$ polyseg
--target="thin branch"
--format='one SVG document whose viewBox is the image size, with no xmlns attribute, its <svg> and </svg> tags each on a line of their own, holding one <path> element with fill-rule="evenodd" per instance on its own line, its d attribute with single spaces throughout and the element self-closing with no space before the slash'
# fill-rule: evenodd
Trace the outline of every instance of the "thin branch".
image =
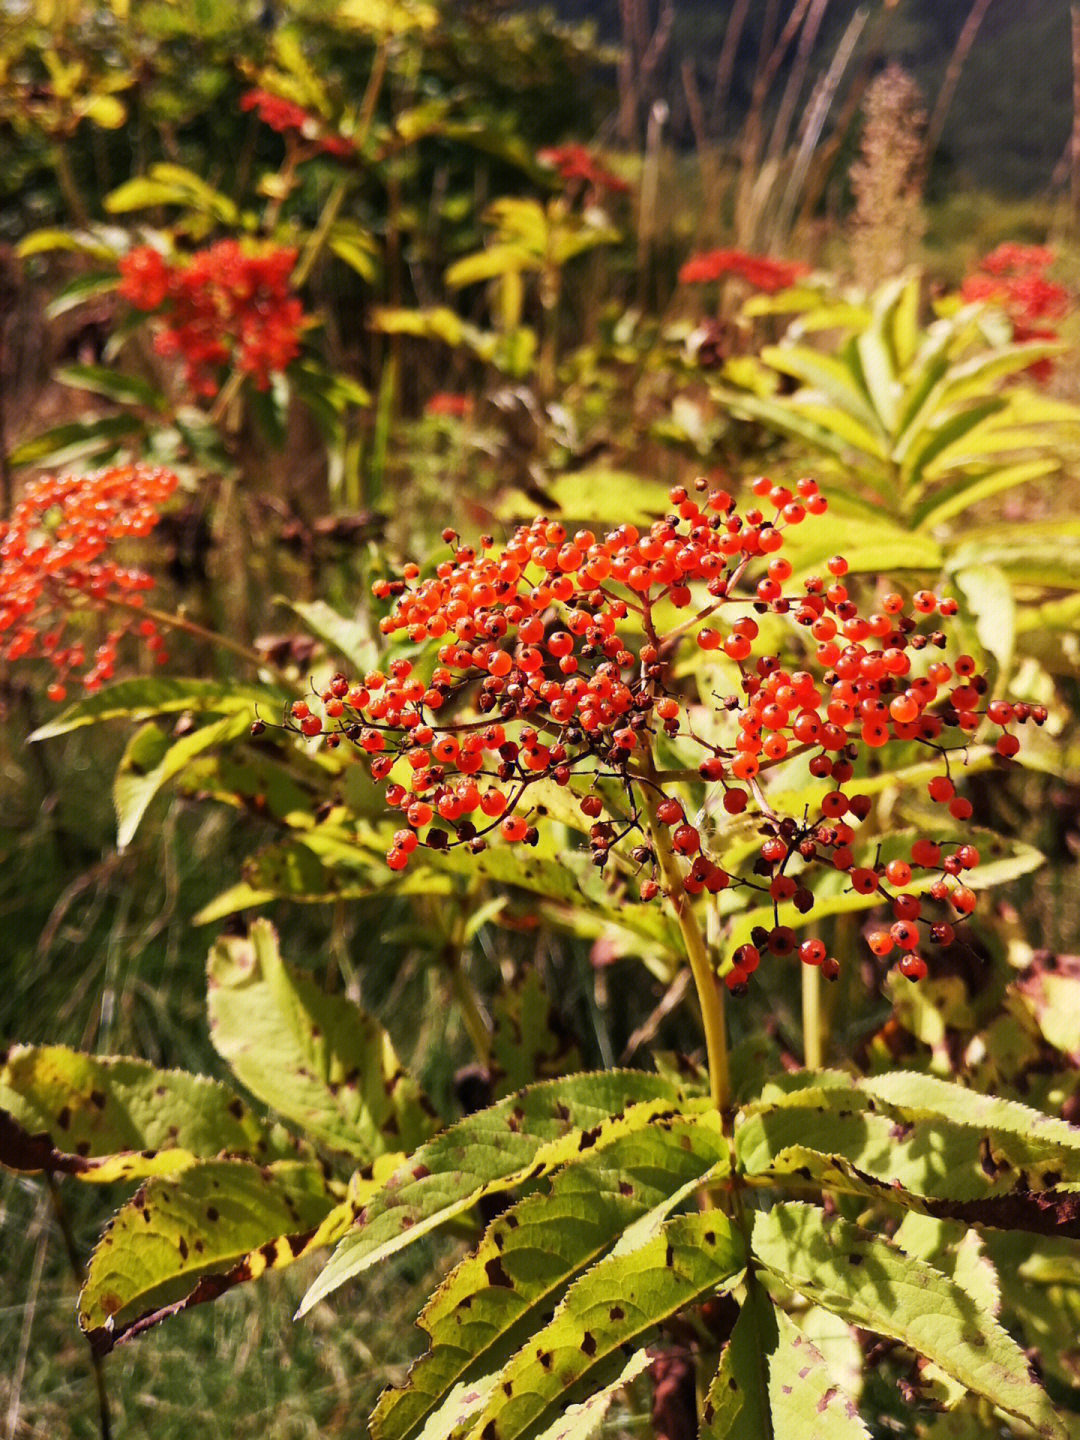
<svg viewBox="0 0 1080 1440">
<path fill-rule="evenodd" d="M 958 38 L 947 67 L 943 83 L 938 95 L 927 129 L 925 154 L 928 163 L 935 152 L 941 137 L 947 115 L 953 101 L 963 68 L 992 0 L 975 0 Z"/>
</svg>

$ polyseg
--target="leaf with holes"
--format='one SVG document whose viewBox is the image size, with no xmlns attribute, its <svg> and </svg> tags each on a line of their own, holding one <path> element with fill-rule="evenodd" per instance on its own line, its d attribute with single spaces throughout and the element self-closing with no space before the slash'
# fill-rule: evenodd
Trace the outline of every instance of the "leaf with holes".
<svg viewBox="0 0 1080 1440">
<path fill-rule="evenodd" d="M 405 1072 L 383 1027 L 345 997 L 329 995 L 311 978 L 284 965 L 274 929 L 266 920 L 256 920 L 246 939 L 224 937 L 211 949 L 208 965 L 208 1007 L 212 1040 L 239 1080 L 254 1094 L 317 1141 L 366 1160 L 386 1151 L 412 1150 L 437 1128 L 437 1118 L 417 1082 Z"/>
</svg>

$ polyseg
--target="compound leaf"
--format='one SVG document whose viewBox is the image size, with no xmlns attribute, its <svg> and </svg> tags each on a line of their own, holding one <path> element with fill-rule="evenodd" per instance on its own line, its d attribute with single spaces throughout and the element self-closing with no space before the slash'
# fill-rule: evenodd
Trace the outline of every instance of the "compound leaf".
<svg viewBox="0 0 1080 1440">
<path fill-rule="evenodd" d="M 345 1282 L 470 1208 L 483 1196 L 528 1179 L 537 1179 L 592 1148 L 609 1144 L 624 1133 L 644 1127 L 659 1116 L 707 1106 L 707 1101 L 690 1101 L 682 1089 L 662 1077 L 631 1071 L 615 1071 L 566 1077 L 533 1086 L 455 1124 L 422 1147 L 398 1171 L 358 1218 L 358 1226 L 343 1240 L 301 1303 L 300 1315 Z"/>
<path fill-rule="evenodd" d="M 384 1393 L 370 1424 L 375 1440 L 409 1440 L 457 1382 L 472 1380 L 503 1363 L 538 1326 L 537 1311 L 552 1304 L 571 1277 L 599 1258 L 631 1226 L 648 1216 L 659 1217 L 727 1161 L 727 1144 L 714 1111 L 697 1119 L 659 1122 L 619 1138 L 605 1149 L 557 1172 L 548 1191 L 524 1197 L 491 1224 L 475 1252 L 460 1263 L 429 1301 L 418 1322 L 431 1338 L 431 1349 L 414 1365 L 405 1386 Z"/>
</svg>

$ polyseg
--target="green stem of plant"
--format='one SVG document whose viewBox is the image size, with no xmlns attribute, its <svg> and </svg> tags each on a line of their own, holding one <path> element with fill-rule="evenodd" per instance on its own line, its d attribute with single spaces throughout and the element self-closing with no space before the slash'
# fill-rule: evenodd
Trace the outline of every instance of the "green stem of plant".
<svg viewBox="0 0 1080 1440">
<path fill-rule="evenodd" d="M 477 995 L 466 973 L 462 962 L 471 895 L 461 896 L 461 904 L 443 952 L 443 958 L 448 970 L 455 999 L 460 1007 L 463 1023 L 471 1041 L 478 1061 L 486 1070 L 490 1068 L 492 1055 L 490 1031 L 481 1011 Z"/>
<path fill-rule="evenodd" d="M 804 1040 L 804 1062 L 807 1069 L 820 1069 L 823 1063 L 823 1038 L 821 1000 L 821 972 L 819 967 L 814 965 L 801 965 L 801 983 L 802 1013 Z"/>
<path fill-rule="evenodd" d="M 63 198 L 69 209 L 73 220 L 77 226 L 85 228 L 90 222 L 88 207 L 77 182 L 69 160 L 67 141 L 62 137 L 57 139 L 52 152 L 52 163 Z"/>
<path fill-rule="evenodd" d="M 663 880 L 664 889 L 677 920 L 697 991 L 705 1036 L 710 1083 L 710 1095 L 717 1109 L 724 1113 L 730 1108 L 732 1098 L 723 995 L 710 960 L 706 941 L 689 896 L 685 892 L 683 877 L 670 841 L 668 829 L 657 817 L 657 805 L 661 793 L 654 780 L 655 770 L 653 758 L 650 752 L 642 768 L 643 783 L 638 786 L 652 843 Z"/>
<path fill-rule="evenodd" d="M 85 1269 L 79 1255 L 70 1220 L 55 1176 L 47 1171 L 46 1178 L 53 1214 L 61 1233 L 70 1268 L 77 1286 L 81 1289 L 86 1279 Z M 105 1381 L 103 1357 L 91 1347 L 90 1352 L 98 1403 L 99 1429 L 101 1440 L 111 1440 L 111 1424 L 109 1400 Z"/>
</svg>

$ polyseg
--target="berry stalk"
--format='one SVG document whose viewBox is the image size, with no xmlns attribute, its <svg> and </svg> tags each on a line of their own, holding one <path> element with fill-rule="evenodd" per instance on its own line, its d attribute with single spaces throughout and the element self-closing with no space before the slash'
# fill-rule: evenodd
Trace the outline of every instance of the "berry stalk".
<svg viewBox="0 0 1080 1440">
<path fill-rule="evenodd" d="M 717 981 L 704 936 L 694 910 L 692 897 L 687 894 L 683 875 L 672 845 L 669 827 L 660 820 L 656 809 L 663 793 L 655 780 L 656 770 L 651 750 L 646 750 L 637 789 L 641 798 L 648 832 L 663 882 L 663 887 L 679 926 L 697 992 L 706 1044 L 711 1099 L 721 1114 L 729 1110 L 732 1097 L 723 992 Z"/>
</svg>

